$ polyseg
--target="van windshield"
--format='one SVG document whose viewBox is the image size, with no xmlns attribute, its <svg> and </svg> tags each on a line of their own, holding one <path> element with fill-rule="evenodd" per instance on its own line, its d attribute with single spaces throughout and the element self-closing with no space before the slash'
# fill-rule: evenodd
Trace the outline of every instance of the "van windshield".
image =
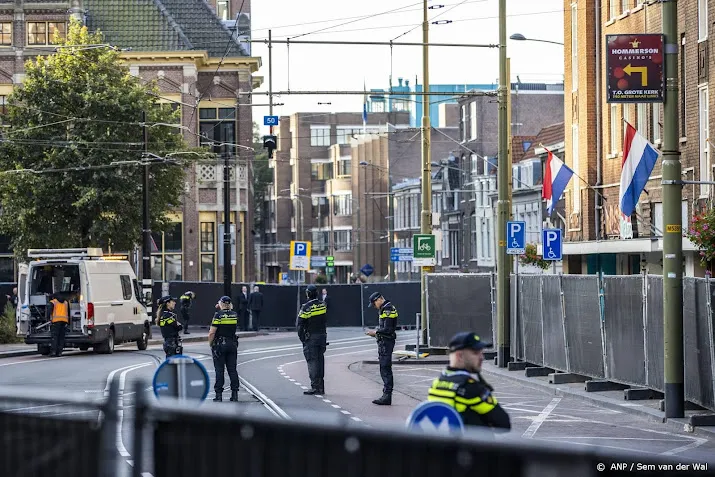
<svg viewBox="0 0 715 477">
<path fill-rule="evenodd" d="M 77 264 L 49 264 L 33 267 L 30 289 L 31 295 L 42 295 L 46 294 L 51 295 L 57 293 L 70 300 L 80 293 L 80 279 L 79 268 Z"/>
</svg>

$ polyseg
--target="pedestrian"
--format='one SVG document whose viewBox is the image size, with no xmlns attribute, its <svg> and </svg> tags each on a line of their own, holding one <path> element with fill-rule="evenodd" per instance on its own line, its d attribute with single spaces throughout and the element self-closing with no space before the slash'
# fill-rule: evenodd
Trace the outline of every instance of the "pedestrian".
<svg viewBox="0 0 715 477">
<path fill-rule="evenodd" d="M 263 294 L 259 290 L 259 286 L 254 286 L 252 292 L 249 297 L 249 308 L 251 312 L 252 320 L 252 328 L 255 332 L 259 330 L 260 322 L 260 316 L 262 311 L 263 305 Z"/>
<path fill-rule="evenodd" d="M 7 299 L 11 304 L 13 308 L 17 308 L 18 302 L 18 289 L 19 288 L 15 287 L 12 290 L 12 295 L 6 295 Z"/>
<path fill-rule="evenodd" d="M 46 309 L 46 318 L 50 321 L 51 341 L 51 350 L 50 355 L 58 357 L 62 354 L 65 342 L 66 329 L 69 323 L 69 305 L 67 301 L 58 294 L 54 294 Z"/>
<path fill-rule="evenodd" d="M 378 328 L 374 330 L 367 331 L 366 334 L 377 339 L 378 349 L 378 355 L 380 367 L 380 374 L 383 381 L 383 395 L 379 398 L 372 401 L 376 405 L 391 405 L 391 401 L 393 389 L 392 356 L 396 339 L 396 330 L 398 313 L 395 307 L 378 292 L 374 292 L 369 298 L 369 305 L 377 309 L 379 317 Z"/>
<path fill-rule="evenodd" d="M 222 296 L 219 301 L 220 311 L 215 312 L 208 335 L 208 339 L 212 352 L 215 374 L 215 402 L 221 402 L 225 379 L 224 372 L 228 372 L 230 382 L 231 394 L 230 401 L 238 401 L 239 379 L 237 372 L 237 357 L 238 339 L 237 334 L 238 318 L 237 314 L 233 309 L 231 298 L 227 296 Z"/>
<path fill-rule="evenodd" d="M 179 333 L 183 327 L 179 321 L 177 316 L 174 311 L 176 304 L 176 298 L 169 296 L 164 296 L 158 300 L 157 318 L 164 341 L 163 348 L 167 359 L 172 356 L 181 354 L 183 350 Z"/>
<path fill-rule="evenodd" d="M 494 388 L 485 381 L 481 374 L 482 364 L 484 360 L 483 350 L 492 345 L 482 341 L 479 336 L 471 332 L 462 332 L 455 335 L 449 343 L 449 365 L 433 383 L 428 395 L 428 400 L 442 402 L 454 407 L 460 414 L 466 426 L 480 426 L 492 428 L 504 432 L 511 429 L 510 417 L 493 395 Z"/>
<path fill-rule="evenodd" d="M 240 320 L 240 328 L 244 331 L 249 331 L 249 309 L 248 311 L 249 294 L 246 286 L 242 286 L 241 292 L 238 296 L 238 313 Z"/>
<path fill-rule="evenodd" d="M 187 291 L 180 297 L 180 301 L 181 307 L 180 309 L 183 323 L 183 330 L 184 334 L 190 334 L 188 328 L 188 324 L 190 320 L 190 310 L 192 306 L 195 296 L 194 291 Z"/>
<path fill-rule="evenodd" d="M 306 360 L 311 386 L 311 390 L 303 391 L 307 395 L 325 395 L 324 374 L 324 356 L 327 345 L 326 313 L 328 308 L 325 303 L 318 299 L 318 293 L 315 285 L 308 285 L 306 292 L 307 302 L 301 306 L 297 319 L 296 325 L 299 339 L 303 345 L 303 352 Z"/>
</svg>

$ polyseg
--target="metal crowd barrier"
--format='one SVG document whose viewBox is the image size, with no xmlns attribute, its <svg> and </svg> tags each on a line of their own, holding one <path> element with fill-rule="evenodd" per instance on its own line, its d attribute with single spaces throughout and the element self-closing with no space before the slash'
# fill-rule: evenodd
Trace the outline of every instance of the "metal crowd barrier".
<svg viewBox="0 0 715 477">
<path fill-rule="evenodd" d="M 511 276 L 511 354 L 517 360 L 563 372 L 664 392 L 662 277 L 650 275 L 610 276 L 584 275 L 520 275 Z M 496 321 L 494 278 L 492 274 L 430 274 L 426 277 L 430 347 L 446 347 L 449 339 L 456 332 L 468 329 L 495 339 Z M 686 400 L 715 412 L 715 351 L 712 300 L 713 288 L 709 279 L 686 277 L 684 281 L 684 339 Z"/>
<path fill-rule="evenodd" d="M 119 458 L 116 450 L 119 404 L 117 377 L 107 396 L 99 401 L 80 396 L 47 397 L 47 390 L 32 391 L 0 388 L 0 433 L 2 437 L 0 475 L 11 477 L 100 476 L 114 477 L 128 473 L 126 460 L 130 458 L 134 477 L 192 477 L 210 475 L 345 477 L 410 477 L 417 475 L 461 476 L 470 475 L 578 477 L 623 475 L 627 471 L 638 470 L 638 475 L 656 476 L 683 463 L 683 458 L 627 453 L 593 447 L 581 447 L 560 442 L 556 445 L 501 435 L 495 436 L 473 431 L 461 436 L 418 433 L 402 429 L 348 425 L 343 421 L 317 423 L 315 418 L 265 418 L 242 413 L 232 406 L 193 406 L 186 402 L 156 400 L 147 391 L 147 382 L 135 382 L 135 415 L 124 415 L 124 426 L 132 436 L 127 454 Z M 704 471 L 698 471 L 697 475 L 715 475 L 715 461 Z"/>
</svg>

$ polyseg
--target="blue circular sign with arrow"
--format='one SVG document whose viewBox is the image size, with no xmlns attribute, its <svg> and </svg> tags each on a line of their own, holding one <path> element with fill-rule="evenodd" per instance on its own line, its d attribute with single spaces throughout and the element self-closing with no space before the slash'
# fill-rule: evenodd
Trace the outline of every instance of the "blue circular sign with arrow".
<svg viewBox="0 0 715 477">
<path fill-rule="evenodd" d="M 170 357 L 158 367 L 153 378 L 153 388 L 155 396 L 159 398 L 166 396 L 182 400 L 189 399 L 202 401 L 206 399 L 210 386 L 210 380 L 206 368 L 196 359 L 183 355 L 176 355 Z"/>
<path fill-rule="evenodd" d="M 465 430 L 461 415 L 452 407 L 445 403 L 434 401 L 428 401 L 422 403 L 415 408 L 408 418 L 407 423 L 407 428 L 425 432 L 434 432 L 446 434 L 461 433 Z"/>
</svg>

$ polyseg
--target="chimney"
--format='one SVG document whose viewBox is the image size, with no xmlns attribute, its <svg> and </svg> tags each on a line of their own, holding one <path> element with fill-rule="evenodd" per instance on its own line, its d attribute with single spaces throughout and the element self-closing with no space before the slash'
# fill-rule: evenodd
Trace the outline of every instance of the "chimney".
<svg viewBox="0 0 715 477">
<path fill-rule="evenodd" d="M 403 78 L 398 78 L 399 87 L 402 87 L 403 83 Z"/>
<path fill-rule="evenodd" d="M 409 88 L 409 80 L 405 80 L 405 86 Z"/>
</svg>

